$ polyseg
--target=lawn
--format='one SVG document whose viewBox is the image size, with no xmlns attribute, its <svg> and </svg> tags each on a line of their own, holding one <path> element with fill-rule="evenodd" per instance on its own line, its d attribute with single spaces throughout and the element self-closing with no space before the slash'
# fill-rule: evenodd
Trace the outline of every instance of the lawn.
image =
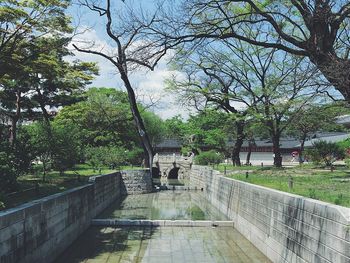
<svg viewBox="0 0 350 263">
<path fill-rule="evenodd" d="M 74 169 L 66 171 L 62 177 L 58 171 L 51 171 L 47 173 L 45 181 L 43 181 L 42 170 L 41 164 L 33 167 L 33 171 L 32 173 L 18 178 L 18 191 L 13 193 L 7 194 L 0 197 L 0 201 L 4 203 L 5 207 L 0 206 L 0 210 L 10 208 L 29 201 L 37 199 L 73 188 L 87 184 L 89 177 L 94 175 L 105 174 L 115 171 L 107 168 L 104 168 L 99 171 L 94 170 L 89 166 L 85 164 L 81 164 L 74 167 Z"/>
<path fill-rule="evenodd" d="M 344 167 L 339 166 L 332 172 L 328 169 L 308 165 L 304 167 L 302 166 L 278 169 L 271 167 L 257 167 L 248 172 L 248 178 L 245 170 L 238 170 L 226 176 L 231 178 L 283 191 L 323 201 L 343 206 L 350 207 L 350 170 Z M 293 187 L 289 189 L 289 181 L 291 177 L 293 182 Z"/>
</svg>

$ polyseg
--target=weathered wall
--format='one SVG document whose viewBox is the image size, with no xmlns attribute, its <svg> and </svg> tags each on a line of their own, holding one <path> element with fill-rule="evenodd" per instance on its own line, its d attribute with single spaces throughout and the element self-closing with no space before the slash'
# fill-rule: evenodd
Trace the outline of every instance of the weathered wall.
<svg viewBox="0 0 350 263">
<path fill-rule="evenodd" d="M 25 262 L 51 262 L 85 230 L 90 225 L 93 218 L 114 201 L 122 194 L 128 194 L 150 192 L 152 189 L 152 183 L 149 172 L 141 171 L 129 171 L 125 172 L 109 174 L 90 178 L 91 184 L 77 188 L 28 203 L 18 207 L 0 213 L 0 263 Z"/>
<path fill-rule="evenodd" d="M 151 178 L 149 169 L 143 169 L 141 170 L 129 170 L 121 171 L 122 178 L 121 193 L 123 195 L 150 193 L 153 189 L 152 178 Z"/>
<path fill-rule="evenodd" d="M 192 186 L 196 186 L 205 189 L 208 200 L 221 211 L 227 214 L 234 222 L 235 228 L 239 231 L 267 256 L 274 262 L 313 262 L 350 263 L 350 209 L 266 188 L 223 177 L 219 172 L 207 167 L 193 166 L 191 172 L 190 178 Z"/>
</svg>

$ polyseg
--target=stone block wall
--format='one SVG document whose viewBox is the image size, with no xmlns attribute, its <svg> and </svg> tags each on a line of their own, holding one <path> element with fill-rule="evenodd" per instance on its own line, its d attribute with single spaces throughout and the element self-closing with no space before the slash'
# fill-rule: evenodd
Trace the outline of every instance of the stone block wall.
<svg viewBox="0 0 350 263">
<path fill-rule="evenodd" d="M 190 181 L 193 187 L 204 188 L 208 200 L 216 207 L 234 221 L 235 228 L 240 232 L 268 257 L 274 262 L 289 263 L 299 262 L 350 263 L 350 209 L 291 194 L 254 185 L 224 177 L 218 172 L 208 167 L 193 166 L 190 175 Z"/>
<path fill-rule="evenodd" d="M 152 178 L 151 177 L 149 169 L 142 169 L 140 170 L 129 170 L 121 171 L 122 178 L 121 193 L 123 195 L 141 194 L 148 193 L 152 192 L 153 188 Z"/>
<path fill-rule="evenodd" d="M 107 175 L 94 177 L 91 184 L 46 197 L 0 213 L 0 263 L 25 262 L 51 262 L 85 230 L 91 223 L 92 219 L 118 197 L 120 196 L 120 191 L 121 175 L 117 173 Z"/>
</svg>

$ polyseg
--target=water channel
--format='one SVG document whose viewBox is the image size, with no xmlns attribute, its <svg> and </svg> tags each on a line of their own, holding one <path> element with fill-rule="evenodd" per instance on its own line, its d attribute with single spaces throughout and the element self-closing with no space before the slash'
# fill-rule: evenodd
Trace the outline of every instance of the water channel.
<svg viewBox="0 0 350 263">
<path fill-rule="evenodd" d="M 262 263 L 270 261 L 236 230 L 231 227 L 151 227 L 147 226 L 129 227 L 108 227 L 92 226 L 86 231 L 55 261 L 56 263 L 85 262 L 107 262 L 111 263 L 142 262 L 146 263 L 167 262 L 175 263 L 192 262 L 210 263 L 217 262 L 249 263 L 253 262 Z M 202 191 L 175 191 L 169 190 L 149 194 L 129 196 L 125 197 L 113 204 L 97 217 L 101 219 L 140 219 L 195 220 L 229 220 L 226 216 L 209 204 Z"/>
</svg>

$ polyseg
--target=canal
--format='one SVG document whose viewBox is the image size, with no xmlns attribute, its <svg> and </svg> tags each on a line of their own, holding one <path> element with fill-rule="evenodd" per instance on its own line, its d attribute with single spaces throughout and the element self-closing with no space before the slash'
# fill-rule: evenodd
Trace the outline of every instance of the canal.
<svg viewBox="0 0 350 263">
<path fill-rule="evenodd" d="M 180 226 L 148 226 L 118 227 L 92 226 L 80 236 L 55 262 L 67 263 L 72 262 L 107 262 L 111 263 L 142 262 L 170 262 L 174 263 L 191 262 L 211 263 L 216 262 L 235 262 L 239 263 L 258 262 L 256 263 L 271 262 L 233 227 L 218 227 L 212 226 L 208 227 L 192 226 L 188 227 Z M 202 191 L 164 191 L 148 194 L 127 196 L 114 203 L 98 216 L 99 219 L 138 219 L 161 220 L 207 220 L 212 221 L 229 220 L 226 216 L 209 204 Z"/>
</svg>

